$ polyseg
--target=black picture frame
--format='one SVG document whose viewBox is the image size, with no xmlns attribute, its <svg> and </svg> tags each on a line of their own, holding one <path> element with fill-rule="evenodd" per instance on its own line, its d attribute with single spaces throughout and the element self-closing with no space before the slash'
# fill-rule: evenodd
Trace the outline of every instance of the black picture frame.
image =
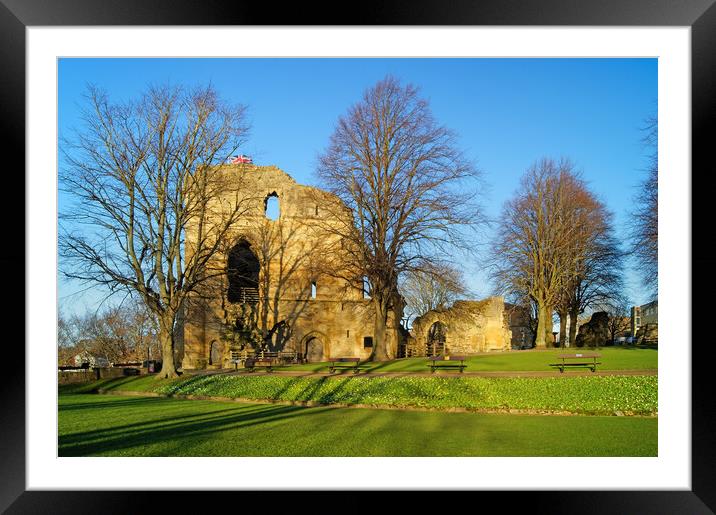
<svg viewBox="0 0 716 515">
<path fill-rule="evenodd" d="M 424 0 L 409 2 L 356 3 L 349 15 L 340 16 L 337 2 L 334 10 L 320 4 L 289 3 L 280 7 L 266 3 L 177 0 L 125 0 L 118 2 L 83 0 L 0 0 L 0 126 L 5 168 L 5 186 L 17 192 L 13 195 L 22 205 L 25 190 L 24 175 L 16 171 L 25 170 L 25 28 L 30 26 L 197 25 L 390 25 L 687 26 L 691 28 L 692 114 L 692 171 L 684 170 L 684 180 L 692 180 L 692 235 L 702 235 L 692 240 L 692 277 L 699 277 L 699 289 L 691 295 L 692 321 L 709 320 L 707 312 L 710 302 L 698 302 L 697 293 L 712 291 L 714 256 L 702 251 L 709 232 L 711 190 L 704 182 L 714 167 L 711 152 L 716 113 L 716 0 L 514 0 L 452 1 Z M 692 489 L 688 491 L 581 491 L 479 492 L 480 504 L 498 500 L 501 510 L 523 507 L 537 513 L 713 513 L 716 508 L 716 457 L 713 390 L 708 380 L 714 358 L 707 337 L 698 340 L 705 324 L 700 323 L 677 345 L 692 346 Z M 134 508 L 163 506 L 163 510 L 186 511 L 186 493 L 132 492 L 130 503 L 127 492 L 25 491 L 25 360 L 13 358 L 13 366 L 3 366 L 0 427 L 0 509 L 12 513 L 128 513 Z M 0 254 L 5 276 L 5 291 L 24 292 L 25 262 L 25 224 L 4 224 L 5 240 L 15 242 Z M 16 292 L 4 313 L 7 324 L 24 318 L 24 304 Z M 18 355 L 19 336 L 6 332 L 6 358 Z M 361 498 L 359 491 L 343 493 L 346 506 Z M 277 509 L 288 497 L 273 493 L 272 508 Z M 214 492 L 212 504 L 235 494 Z M 300 502 L 306 492 L 292 492 L 290 503 Z M 413 498 L 420 502 L 429 494 L 413 491 Z M 254 498 L 256 493 L 241 492 L 245 498 Z M 22 266 L 23 274 L 15 273 Z"/>
</svg>

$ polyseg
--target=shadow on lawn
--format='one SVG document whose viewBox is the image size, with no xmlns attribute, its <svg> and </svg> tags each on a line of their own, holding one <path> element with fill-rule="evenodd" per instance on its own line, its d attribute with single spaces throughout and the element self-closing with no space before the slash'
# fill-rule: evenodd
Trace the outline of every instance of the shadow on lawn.
<svg viewBox="0 0 716 515">
<path fill-rule="evenodd" d="M 389 365 L 393 364 L 395 362 L 392 360 L 388 361 L 384 361 L 376 362 L 367 361 L 363 363 L 367 363 L 370 367 L 366 372 L 367 374 L 376 372 L 384 368 Z"/>
<path fill-rule="evenodd" d="M 658 350 L 658 346 L 654 345 L 624 345 L 622 346 L 618 345 L 614 345 L 616 346 L 600 347 L 600 349 L 609 348 L 614 348 L 622 350 L 651 350 L 655 351 Z"/>
<path fill-rule="evenodd" d="M 108 379 L 104 379 L 84 383 L 58 384 L 58 393 L 62 394 L 83 393 L 96 393 L 98 389 L 114 389 L 125 384 L 137 381 L 137 380 L 147 376 L 133 376 L 129 377 L 123 377 Z"/>
<path fill-rule="evenodd" d="M 148 445 L 154 445 L 169 442 L 180 445 L 185 438 L 188 446 L 195 438 L 230 429 L 251 427 L 276 421 L 311 415 L 319 412 L 323 413 L 333 408 L 308 409 L 292 406 L 277 406 L 273 405 L 255 406 L 248 407 L 243 406 L 196 414 L 173 416 L 169 419 L 156 419 L 102 429 L 74 433 L 59 436 L 59 456 L 84 456 L 102 453 L 111 453 L 127 449 L 137 448 L 137 455 L 147 455 L 142 450 Z M 145 400 L 147 409 L 154 409 L 151 405 L 156 399 L 145 399 L 137 399 L 132 409 L 142 408 L 141 402 Z M 112 404 L 102 406 L 111 409 Z"/>
<path fill-rule="evenodd" d="M 196 390 L 193 386 L 200 385 L 203 383 L 212 382 L 212 374 L 204 374 L 202 375 L 189 375 L 185 376 L 178 382 L 165 385 L 160 391 L 165 394 L 184 393 L 192 392 Z M 160 381 L 156 384 L 162 384 Z"/>
<path fill-rule="evenodd" d="M 132 398 L 117 400 L 119 399 L 114 398 L 106 400 L 100 400 L 92 402 L 72 403 L 66 403 L 58 405 L 58 412 L 88 409 L 106 408 L 125 407 L 129 406 L 146 407 L 160 402 L 164 399 L 157 397 L 145 398 Z"/>
</svg>

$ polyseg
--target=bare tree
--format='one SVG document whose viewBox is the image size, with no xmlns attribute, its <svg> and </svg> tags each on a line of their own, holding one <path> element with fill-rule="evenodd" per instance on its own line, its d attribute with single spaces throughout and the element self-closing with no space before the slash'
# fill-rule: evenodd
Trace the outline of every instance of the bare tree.
<svg viewBox="0 0 716 515">
<path fill-rule="evenodd" d="M 578 224 L 578 229 L 573 233 L 574 241 L 567 249 L 566 272 L 567 277 L 557 307 L 560 320 L 560 340 L 562 346 L 566 340 L 565 330 L 567 317 L 570 321 L 568 342 L 574 343 L 576 338 L 578 316 L 594 305 L 613 301 L 622 295 L 623 283 L 622 271 L 624 254 L 614 233 L 613 214 L 607 210 L 606 206 L 589 191 L 584 183 L 578 182 L 575 186 L 569 207 L 573 214 L 566 214 Z"/>
<path fill-rule="evenodd" d="M 99 311 L 89 310 L 83 314 L 74 314 L 70 316 L 60 314 L 58 318 L 58 349 L 60 362 L 69 363 L 73 356 L 83 351 L 87 351 L 105 358 L 112 362 L 134 361 L 141 360 L 151 354 L 157 355 L 158 348 L 157 343 L 158 324 L 154 315 L 140 302 L 130 302 L 117 305 L 110 305 Z"/>
<path fill-rule="evenodd" d="M 176 324 L 184 303 L 199 285 L 224 271 L 205 266 L 213 256 L 222 250 L 222 244 L 232 225 L 242 216 L 244 204 L 240 201 L 239 184 L 224 175 L 219 167 L 242 143 L 247 133 L 244 107 L 230 105 L 222 101 L 210 86 L 190 90 L 174 87 L 152 87 L 137 101 L 110 103 L 107 95 L 95 88 L 89 88 L 83 119 L 84 128 L 62 142 L 64 163 L 60 170 L 60 186 L 74 199 L 61 209 L 60 244 L 61 270 L 67 277 L 107 287 L 110 292 L 125 291 L 138 296 L 157 317 L 163 365 L 159 377 L 173 377 L 177 375 Z M 190 226 L 194 234 L 190 248 L 185 247 L 185 232 Z"/>
<path fill-rule="evenodd" d="M 632 244 L 632 252 L 635 257 L 644 283 L 651 291 L 652 296 L 656 297 L 658 281 L 658 154 L 657 150 L 658 140 L 658 124 L 656 117 L 648 119 L 645 129 L 646 135 L 643 142 L 652 149 L 646 178 L 639 184 L 639 188 L 634 200 L 637 207 L 632 214 L 631 234 Z"/>
<path fill-rule="evenodd" d="M 411 318 L 421 316 L 431 310 L 446 308 L 460 297 L 468 294 L 469 290 L 465 285 L 462 273 L 458 268 L 448 263 L 436 263 L 421 269 L 408 272 L 400 284 L 400 290 L 405 300 L 406 305 L 404 319 L 407 328 Z"/>
<path fill-rule="evenodd" d="M 426 101 L 418 97 L 418 90 L 412 85 L 403 86 L 394 77 L 387 77 L 365 92 L 361 101 L 350 108 L 345 116 L 340 117 L 327 149 L 320 157 L 317 174 L 322 185 L 339 198 L 353 212 L 344 225 L 332 227 L 358 264 L 353 281 L 362 284 L 365 276 L 375 313 L 373 360 L 387 360 L 393 357 L 393 345 L 389 344 L 387 330 L 389 318 L 394 322 L 401 319 L 402 301 L 397 287 L 401 274 L 425 268 L 455 245 L 466 246 L 464 228 L 478 222 L 480 218 L 475 201 L 477 171 L 457 147 L 454 133 L 436 122 Z"/>
<path fill-rule="evenodd" d="M 589 239 L 588 229 L 590 212 L 579 199 L 585 195 L 586 188 L 575 172 L 573 164 L 567 160 L 558 161 L 543 159 L 531 167 L 522 178 L 520 188 L 513 198 L 505 203 L 498 228 L 498 237 L 493 249 L 493 279 L 497 285 L 498 291 L 532 299 L 537 307 L 537 323 L 535 347 L 544 347 L 551 338 L 552 319 L 555 308 L 564 300 L 564 291 L 572 285 L 577 272 L 583 265 L 586 243 Z"/>
<path fill-rule="evenodd" d="M 99 313 L 93 312 L 86 314 L 84 321 L 84 331 L 90 342 L 90 351 L 105 358 L 114 363 L 128 361 L 135 358 L 133 342 L 130 337 L 131 325 L 127 311 L 120 306 L 111 306 Z"/>
<path fill-rule="evenodd" d="M 76 314 L 67 314 L 60 311 L 58 314 L 58 365 L 67 365 L 72 364 L 72 359 L 75 354 L 80 351 L 80 343 L 83 338 L 83 322 L 81 317 Z"/>
<path fill-rule="evenodd" d="M 128 335 L 133 353 L 133 359 L 140 361 L 154 359 L 161 357 L 161 350 L 158 339 L 159 331 L 159 324 L 156 316 L 142 301 L 134 302 L 125 308 L 125 318 L 129 324 Z"/>
<path fill-rule="evenodd" d="M 606 302 L 600 305 L 599 310 L 607 312 L 609 316 L 608 326 L 609 338 L 612 345 L 616 342 L 616 338 L 630 331 L 631 326 L 630 303 L 625 297 L 621 296 L 610 299 Z"/>
</svg>

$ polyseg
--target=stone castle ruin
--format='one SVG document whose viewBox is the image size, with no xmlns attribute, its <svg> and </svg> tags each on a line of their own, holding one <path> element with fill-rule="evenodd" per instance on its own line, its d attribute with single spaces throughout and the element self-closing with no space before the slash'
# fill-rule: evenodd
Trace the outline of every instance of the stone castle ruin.
<svg viewBox="0 0 716 515">
<path fill-rule="evenodd" d="M 506 351 L 511 349 L 512 333 L 507 324 L 505 313 L 505 305 L 502 297 L 490 297 L 481 301 L 456 301 L 451 308 L 432 310 L 417 318 L 413 323 L 410 336 L 407 341 L 406 352 L 407 356 L 435 356 L 443 354 L 471 354 L 492 351 Z"/>
<path fill-rule="evenodd" d="M 187 368 L 230 367 L 232 353 L 259 350 L 290 353 L 310 362 L 323 361 L 330 357 L 356 357 L 367 359 L 373 350 L 374 309 L 364 290 L 363 277 L 351 270 L 348 245 L 341 239 L 339 228 L 348 226 L 350 213 L 337 197 L 318 189 L 298 184 L 286 173 L 274 166 L 222 165 L 222 173 L 240 185 L 241 198 L 216 199 L 216 202 L 242 202 L 246 207 L 223 254 L 210 266 L 225 273 L 212 286 L 194 296 L 185 309 L 183 366 Z M 402 334 L 395 319 L 388 319 L 388 344 L 395 355 Z M 191 248 L 192 238 L 196 239 L 197 228 L 187 228 L 187 248 Z"/>
<path fill-rule="evenodd" d="M 227 368 L 235 354 L 260 350 L 290 354 L 309 362 L 325 361 L 328 357 L 348 357 L 369 358 L 373 348 L 374 309 L 365 290 L 364 280 L 352 260 L 349 245 L 341 235 L 352 225 L 352 213 L 338 198 L 322 190 L 299 184 L 287 174 L 274 166 L 258 166 L 251 164 L 226 164 L 218 170 L 237 187 L 227 197 L 212 199 L 217 204 L 241 205 L 243 210 L 225 247 L 207 267 L 217 271 L 217 279 L 191 297 L 183 312 L 183 368 Z M 387 335 L 389 351 L 394 356 L 421 356 L 447 352 L 469 353 L 510 349 L 510 332 L 504 316 L 504 304 L 501 297 L 492 297 L 483 301 L 458 301 L 451 309 L 429 312 L 414 322 L 411 336 L 400 325 L 401 310 L 389 318 Z M 190 225 L 187 229 L 187 253 L 199 236 L 199 228 Z"/>
</svg>

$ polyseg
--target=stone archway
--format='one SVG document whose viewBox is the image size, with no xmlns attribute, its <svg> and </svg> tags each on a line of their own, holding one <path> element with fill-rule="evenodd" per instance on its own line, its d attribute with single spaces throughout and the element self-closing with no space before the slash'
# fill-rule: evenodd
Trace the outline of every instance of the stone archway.
<svg viewBox="0 0 716 515">
<path fill-rule="evenodd" d="M 437 356 L 443 354 L 446 349 L 446 343 L 447 327 L 444 323 L 437 321 L 430 326 L 427 334 L 426 353 L 427 356 Z"/>
<path fill-rule="evenodd" d="M 315 332 L 308 335 L 303 339 L 303 343 L 301 347 L 304 361 L 310 363 L 314 363 L 324 361 L 327 359 L 327 340 L 324 335 Z"/>
<path fill-rule="evenodd" d="M 209 357 L 208 361 L 209 365 L 217 365 L 221 366 L 223 361 L 223 344 L 216 340 L 212 340 L 209 351 Z"/>
<path fill-rule="evenodd" d="M 242 240 L 232 247 L 228 254 L 227 266 L 228 284 L 227 299 L 229 303 L 248 303 L 253 304 L 258 302 L 258 283 L 259 279 L 260 263 L 249 242 Z"/>
</svg>

